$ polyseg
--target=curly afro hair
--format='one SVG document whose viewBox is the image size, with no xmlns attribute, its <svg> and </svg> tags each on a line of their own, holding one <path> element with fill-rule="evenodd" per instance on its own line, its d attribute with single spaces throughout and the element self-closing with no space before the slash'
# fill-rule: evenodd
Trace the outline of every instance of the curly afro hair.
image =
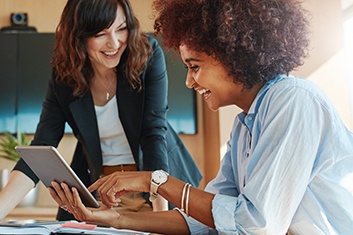
<svg viewBox="0 0 353 235">
<path fill-rule="evenodd" d="M 155 34 L 161 34 L 163 39 L 163 45 L 178 52 L 179 45 L 185 44 L 189 49 L 211 55 L 224 64 L 236 83 L 242 83 L 245 87 L 250 88 L 259 83 L 263 83 L 271 79 L 278 74 L 287 74 L 297 67 L 303 64 L 303 60 L 307 54 L 309 45 L 307 12 L 301 6 L 301 2 L 294 0 L 155 0 L 153 4 L 154 24 Z"/>
</svg>

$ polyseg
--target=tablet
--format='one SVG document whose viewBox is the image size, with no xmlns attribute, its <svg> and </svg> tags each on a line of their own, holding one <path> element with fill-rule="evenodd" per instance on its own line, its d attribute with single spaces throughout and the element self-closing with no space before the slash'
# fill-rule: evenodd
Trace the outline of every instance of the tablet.
<svg viewBox="0 0 353 235">
<path fill-rule="evenodd" d="M 22 158 L 28 165 L 37 176 L 43 183 L 47 187 L 52 187 L 50 182 L 55 181 L 59 183 L 64 182 L 70 187 L 75 187 L 78 191 L 80 195 L 82 201 L 85 206 L 98 208 L 99 204 L 93 196 L 75 173 L 67 163 L 56 148 L 52 146 L 16 146 L 15 149 L 20 154 Z"/>
</svg>

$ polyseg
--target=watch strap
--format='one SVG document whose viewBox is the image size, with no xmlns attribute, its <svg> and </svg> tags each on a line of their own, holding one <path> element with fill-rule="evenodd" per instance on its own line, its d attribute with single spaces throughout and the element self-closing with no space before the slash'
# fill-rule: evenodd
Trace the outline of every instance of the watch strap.
<svg viewBox="0 0 353 235">
<path fill-rule="evenodd" d="M 150 192 L 150 196 L 149 200 L 151 201 L 155 200 L 158 196 L 157 190 L 158 190 L 159 185 L 157 184 L 152 180 L 151 179 Z"/>
</svg>

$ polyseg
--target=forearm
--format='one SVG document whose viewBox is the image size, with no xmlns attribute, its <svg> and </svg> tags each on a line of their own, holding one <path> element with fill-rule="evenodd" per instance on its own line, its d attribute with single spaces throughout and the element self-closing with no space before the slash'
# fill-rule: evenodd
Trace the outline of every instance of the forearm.
<svg viewBox="0 0 353 235">
<path fill-rule="evenodd" d="M 98 190 L 103 204 L 110 208 L 118 203 L 117 198 L 127 192 L 149 192 L 152 172 L 143 172 L 116 172 L 100 179 L 90 186 L 88 190 L 93 191 Z M 184 208 L 186 213 L 186 207 L 188 210 L 188 214 L 200 222 L 212 228 L 215 228 L 212 211 L 212 201 L 215 195 L 195 188 L 191 187 L 188 199 L 185 198 L 184 202 L 188 201 L 188 203 L 184 203 Z M 180 208 L 182 208 L 181 204 L 184 184 L 186 183 L 174 177 L 169 176 L 167 181 L 159 186 L 158 193 L 174 205 Z M 151 222 L 151 217 L 146 217 L 142 224 L 146 222 L 148 226 L 152 227 L 156 226 Z M 169 218 L 161 216 L 161 220 L 169 221 Z M 173 211 L 179 213 L 185 224 L 186 227 L 187 225 L 183 217 L 178 211 Z M 165 214 L 165 216 L 169 216 L 169 214 Z"/>
<path fill-rule="evenodd" d="M 191 187 L 189 195 L 189 200 L 187 204 L 186 201 L 186 197 L 183 203 L 188 205 L 188 212 L 190 216 L 204 224 L 214 229 L 214 222 L 212 213 L 211 208 L 212 210 L 212 202 L 214 195 L 198 189 Z M 181 201 L 183 188 L 185 184 L 184 182 L 170 176 L 167 183 L 163 184 L 159 187 L 158 192 L 160 194 L 170 202 L 179 208 L 182 208 Z M 186 209 L 184 207 L 184 212 Z"/>
<path fill-rule="evenodd" d="M 112 222 L 111 226 L 119 228 L 129 229 L 149 232 L 163 234 L 176 234 L 181 235 L 190 233 L 187 225 L 183 217 L 179 212 L 175 210 L 170 211 L 154 212 L 141 212 L 137 213 L 133 212 L 122 212 L 118 220 Z"/>
<path fill-rule="evenodd" d="M 35 186 L 34 182 L 31 179 L 21 172 L 14 170 L 10 175 L 9 181 L 8 181 L 6 185 L 0 193 L 0 202 L 1 200 L 0 209 L 0 220 L 7 216 L 21 201 L 26 194 Z"/>
</svg>

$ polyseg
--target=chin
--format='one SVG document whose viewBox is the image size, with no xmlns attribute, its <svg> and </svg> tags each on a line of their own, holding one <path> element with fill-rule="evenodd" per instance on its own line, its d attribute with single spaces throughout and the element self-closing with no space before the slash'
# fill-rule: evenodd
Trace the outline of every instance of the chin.
<svg viewBox="0 0 353 235">
<path fill-rule="evenodd" d="M 209 109 L 213 111 L 218 111 L 219 110 L 219 106 L 211 105 L 213 104 L 207 104 Z"/>
</svg>

